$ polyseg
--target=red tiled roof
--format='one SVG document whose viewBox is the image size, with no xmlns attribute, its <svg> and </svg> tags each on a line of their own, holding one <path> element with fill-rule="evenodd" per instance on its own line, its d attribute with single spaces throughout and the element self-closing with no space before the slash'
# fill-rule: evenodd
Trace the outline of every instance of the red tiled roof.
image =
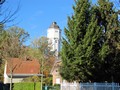
<svg viewBox="0 0 120 90">
<path fill-rule="evenodd" d="M 7 66 L 7 74 L 10 74 L 11 67 L 12 68 L 13 74 L 40 74 L 40 65 L 37 60 L 24 60 L 17 58 L 13 58 L 9 60 L 8 59 Z"/>
</svg>

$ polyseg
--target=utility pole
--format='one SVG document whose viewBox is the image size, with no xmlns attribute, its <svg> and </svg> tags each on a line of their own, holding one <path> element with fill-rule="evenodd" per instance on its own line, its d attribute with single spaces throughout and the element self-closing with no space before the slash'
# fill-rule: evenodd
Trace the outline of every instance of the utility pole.
<svg viewBox="0 0 120 90">
<path fill-rule="evenodd" d="M 12 80 L 13 76 L 12 78 L 13 74 L 13 63 L 11 59 L 9 59 L 10 61 L 9 60 L 10 64 L 10 90 L 12 90 Z"/>
<path fill-rule="evenodd" d="M 40 66 L 41 70 L 41 75 L 42 73 L 41 78 L 41 90 L 42 90 L 43 84 L 43 58 L 41 58 L 41 68 Z"/>
</svg>

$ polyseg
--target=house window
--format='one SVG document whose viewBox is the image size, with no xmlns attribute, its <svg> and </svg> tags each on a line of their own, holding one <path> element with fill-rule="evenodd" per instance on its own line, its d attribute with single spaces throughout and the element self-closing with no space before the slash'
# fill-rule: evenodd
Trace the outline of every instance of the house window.
<svg viewBox="0 0 120 90">
<path fill-rule="evenodd" d="M 56 84 L 60 84 L 60 78 L 56 78 Z"/>
</svg>

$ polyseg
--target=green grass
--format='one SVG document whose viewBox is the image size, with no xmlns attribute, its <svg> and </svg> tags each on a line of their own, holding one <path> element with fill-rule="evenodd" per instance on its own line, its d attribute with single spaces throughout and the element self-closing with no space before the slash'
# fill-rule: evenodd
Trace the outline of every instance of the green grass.
<svg viewBox="0 0 120 90">
<path fill-rule="evenodd" d="M 21 83 L 15 83 L 13 86 L 13 90 L 40 90 L 40 82 L 38 82 L 34 84 L 34 82 L 29 83 L 31 82 L 23 82 Z M 35 87 L 34 88 L 34 86 L 35 86 Z"/>
</svg>

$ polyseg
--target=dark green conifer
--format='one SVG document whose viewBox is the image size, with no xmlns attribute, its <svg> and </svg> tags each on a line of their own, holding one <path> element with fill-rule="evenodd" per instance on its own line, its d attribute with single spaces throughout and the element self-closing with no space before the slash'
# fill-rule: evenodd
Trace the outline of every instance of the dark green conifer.
<svg viewBox="0 0 120 90">
<path fill-rule="evenodd" d="M 74 11 L 74 15 L 72 17 L 68 17 L 68 28 L 65 28 L 65 32 L 66 38 L 63 39 L 63 44 L 61 54 L 62 60 L 62 64 L 60 69 L 60 73 L 64 79 L 68 80 L 69 81 L 76 81 L 80 82 L 80 81 L 84 82 L 88 81 L 101 82 L 107 81 L 110 82 L 114 81 L 115 82 L 120 82 L 120 68 L 119 70 L 120 64 L 120 23 L 118 19 L 118 15 L 116 10 L 113 7 L 113 3 L 112 3 L 108 0 L 99 0 L 97 5 L 91 6 L 90 5 L 89 0 L 77 0 L 76 2 L 76 6 L 73 7 Z"/>
<path fill-rule="evenodd" d="M 97 80 L 102 81 L 100 80 L 104 81 L 113 82 L 111 81 L 116 82 L 120 82 L 120 68 L 119 70 L 120 64 L 120 47 L 119 49 L 120 45 L 120 23 L 118 19 L 118 15 L 116 10 L 113 7 L 113 3 L 109 2 L 109 0 L 99 0 L 99 4 L 98 8 L 100 20 L 99 21 L 100 26 L 104 27 L 103 28 L 103 35 L 102 39 L 103 43 L 101 44 L 101 48 L 99 53 L 99 57 L 102 62 L 102 70 L 104 71 L 102 76 L 104 77 L 100 79 L 98 79 L 100 77 L 96 77 L 97 79 Z"/>
<path fill-rule="evenodd" d="M 80 51 L 76 52 L 78 48 L 79 45 L 82 45 L 82 39 L 83 39 L 86 32 L 86 28 L 87 29 L 90 17 L 89 14 L 90 4 L 88 0 L 79 0 L 77 1 L 76 2 L 76 6 L 73 6 L 74 14 L 72 17 L 68 17 L 68 28 L 65 28 L 64 32 L 65 31 L 66 38 L 67 39 L 63 38 L 63 43 L 61 55 L 62 59 L 62 66 L 60 70 L 61 72 L 62 77 L 65 79 L 69 81 L 71 81 L 75 80 L 80 81 L 80 77 L 79 79 L 77 75 L 79 71 L 80 70 L 77 70 L 76 62 L 79 61 L 76 56 L 76 54 L 81 52 L 83 51 Z"/>
</svg>

